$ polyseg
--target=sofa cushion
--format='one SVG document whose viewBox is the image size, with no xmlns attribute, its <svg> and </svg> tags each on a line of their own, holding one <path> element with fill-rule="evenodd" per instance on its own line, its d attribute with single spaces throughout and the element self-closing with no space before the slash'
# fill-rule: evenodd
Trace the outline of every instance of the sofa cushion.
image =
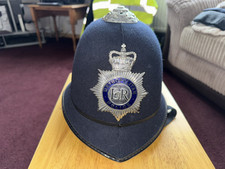
<svg viewBox="0 0 225 169">
<path fill-rule="evenodd" d="M 209 26 L 199 23 L 195 23 L 192 25 L 192 29 L 196 32 L 197 32 L 210 35 L 215 36 L 225 36 L 225 31 L 221 31 L 220 29 L 215 27 Z"/>
<path fill-rule="evenodd" d="M 183 29 L 180 40 L 180 47 L 184 50 L 200 58 L 218 66 L 224 69 L 225 69 L 225 36 L 215 36 L 204 33 L 194 31 L 191 26 L 188 26 Z"/>
</svg>

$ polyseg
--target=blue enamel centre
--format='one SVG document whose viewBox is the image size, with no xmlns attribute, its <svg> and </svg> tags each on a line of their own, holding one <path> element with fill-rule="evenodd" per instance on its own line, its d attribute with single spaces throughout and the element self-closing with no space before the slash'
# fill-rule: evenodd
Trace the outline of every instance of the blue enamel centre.
<svg viewBox="0 0 225 169">
<path fill-rule="evenodd" d="M 137 91 L 136 87 L 132 81 L 128 79 L 124 78 L 116 78 L 107 82 L 103 88 L 103 98 L 105 103 L 110 107 L 114 109 L 122 110 L 128 108 L 133 105 L 137 97 Z"/>
</svg>

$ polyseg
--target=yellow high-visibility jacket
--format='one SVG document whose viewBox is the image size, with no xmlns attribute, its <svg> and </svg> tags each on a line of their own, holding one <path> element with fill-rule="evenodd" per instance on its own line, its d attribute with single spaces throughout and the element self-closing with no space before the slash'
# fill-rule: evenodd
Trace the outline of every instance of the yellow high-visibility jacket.
<svg viewBox="0 0 225 169">
<path fill-rule="evenodd" d="M 122 5 L 129 9 L 132 13 L 134 13 L 139 20 L 148 25 L 150 25 L 153 21 L 153 16 L 156 14 L 158 6 L 156 0 L 93 0 L 91 4 L 91 6 L 90 10 L 93 10 L 90 12 L 93 12 L 93 20 L 96 20 L 101 18 L 111 11 L 115 8 Z M 84 19 L 83 27 L 82 29 L 81 36 L 83 32 L 86 24 L 86 20 Z"/>
<path fill-rule="evenodd" d="M 105 15 L 110 11 L 119 6 L 122 5 L 129 9 L 131 12 L 135 14 L 138 19 L 146 24 L 150 25 L 151 24 L 153 20 L 153 16 L 156 14 L 158 6 L 156 1 L 154 0 L 94 0 L 93 3 L 92 7 L 94 18 L 94 20 L 101 18 Z"/>
</svg>

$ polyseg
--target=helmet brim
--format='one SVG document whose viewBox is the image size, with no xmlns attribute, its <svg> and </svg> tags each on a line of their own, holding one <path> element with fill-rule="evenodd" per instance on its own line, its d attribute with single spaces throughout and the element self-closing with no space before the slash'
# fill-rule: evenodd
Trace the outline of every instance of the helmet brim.
<svg viewBox="0 0 225 169">
<path fill-rule="evenodd" d="M 89 119 L 82 115 L 76 108 L 73 103 L 71 95 L 71 84 L 69 84 L 65 90 L 63 94 L 62 103 L 64 117 L 70 128 L 77 137 L 88 146 L 104 156 L 118 162 L 126 161 L 139 153 L 152 144 L 154 140 L 158 137 L 166 121 L 167 113 L 166 103 L 162 94 L 160 107 L 156 115 L 152 118 L 141 123 L 133 125 L 121 127 L 105 125 Z"/>
</svg>

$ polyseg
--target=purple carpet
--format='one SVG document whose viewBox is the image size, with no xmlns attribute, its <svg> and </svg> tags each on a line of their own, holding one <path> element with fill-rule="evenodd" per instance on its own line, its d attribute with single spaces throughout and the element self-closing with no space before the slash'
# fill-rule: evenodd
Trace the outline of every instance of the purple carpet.
<svg viewBox="0 0 225 169">
<path fill-rule="evenodd" d="M 63 86 L 68 75 L 72 70 L 73 56 L 72 43 L 71 39 L 65 40 L 61 40 L 57 43 L 51 40 L 41 49 L 37 46 L 33 46 L 0 50 L 0 133 L 1 137 L 0 142 L 1 147 L 0 156 L 0 169 L 20 169 L 27 168 L 30 162 L 53 109 Z M 170 73 L 164 72 L 164 81 L 173 95 L 198 138 L 216 168 L 225 168 L 225 113 L 207 100 L 199 95 L 190 88 L 177 79 Z"/>
</svg>

